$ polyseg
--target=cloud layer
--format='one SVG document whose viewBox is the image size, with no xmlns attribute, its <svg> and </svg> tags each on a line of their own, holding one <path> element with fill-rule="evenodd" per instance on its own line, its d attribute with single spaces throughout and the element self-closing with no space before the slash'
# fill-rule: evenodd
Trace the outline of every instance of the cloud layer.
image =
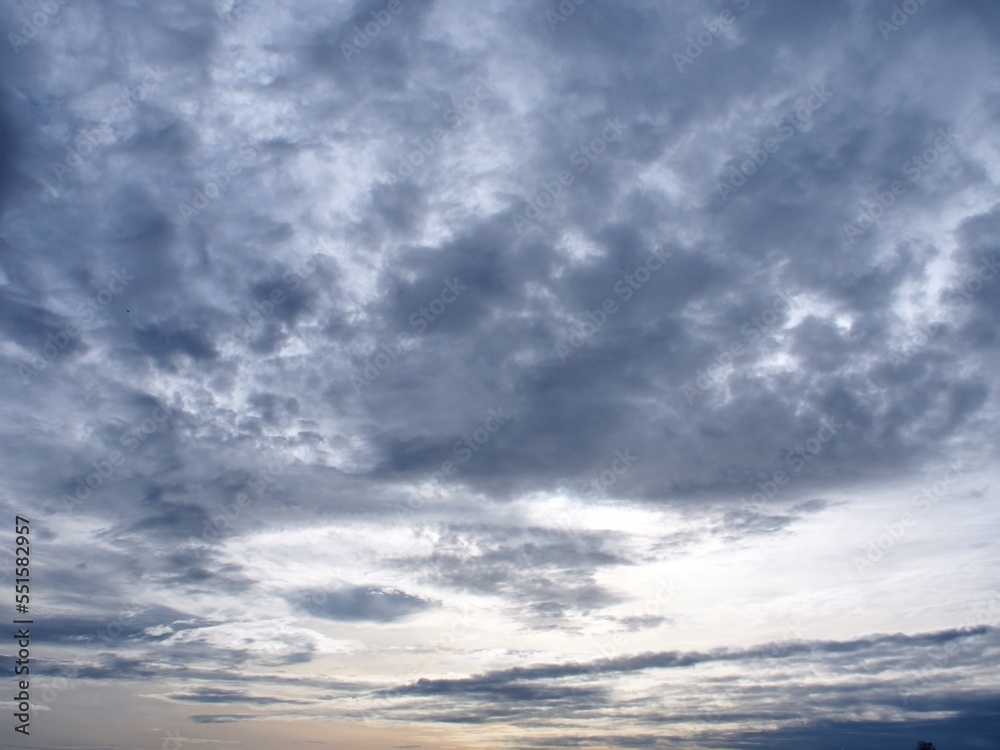
<svg viewBox="0 0 1000 750">
<path fill-rule="evenodd" d="M 35 629 L 47 645 L 35 700 L 46 743 L 124 747 L 169 741 L 166 725 L 199 740 L 267 747 L 267 731 L 305 742 L 335 724 L 360 747 L 386 742 L 446 747 L 908 747 L 923 738 L 951 748 L 997 748 L 995 658 L 1000 609 L 995 576 L 1000 204 L 997 139 L 1000 10 L 994 4 L 867 0 L 820 4 L 750 0 L 507 3 L 392 0 L 115 4 L 22 1 L 3 10 L 5 74 L 0 91 L 0 371 L 6 395 L 0 458 L 6 512 L 31 518 Z M 102 729 L 83 696 L 88 686 L 160 718 Z"/>
</svg>

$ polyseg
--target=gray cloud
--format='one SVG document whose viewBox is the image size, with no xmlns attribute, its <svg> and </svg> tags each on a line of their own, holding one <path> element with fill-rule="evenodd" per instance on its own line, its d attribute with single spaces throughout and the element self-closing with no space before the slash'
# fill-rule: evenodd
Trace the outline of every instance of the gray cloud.
<svg viewBox="0 0 1000 750">
<path fill-rule="evenodd" d="M 315 607 L 310 609 L 317 615 L 333 620 L 392 622 L 434 606 L 434 603 L 389 587 L 377 586 L 356 586 L 332 590 L 308 590 L 297 592 L 295 599 L 316 602 Z"/>
<path fill-rule="evenodd" d="M 525 746 L 652 745 L 666 721 L 625 682 L 654 669 L 718 667 L 727 686 L 765 661 L 769 676 L 815 664 L 831 697 L 799 728 L 787 707 L 810 692 L 799 683 L 748 690 L 747 704 L 717 706 L 705 747 L 829 745 L 897 742 L 920 731 L 987 748 L 991 698 L 971 653 L 948 664 L 938 704 L 890 708 L 874 664 L 918 674 L 929 651 L 959 639 L 986 664 L 993 635 L 956 635 L 972 596 L 987 597 L 997 399 L 1000 211 L 994 141 L 1000 13 L 994 3 L 714 1 L 689 6 L 638 1 L 542 4 L 295 0 L 283 5 L 165 1 L 154 6 L 16 2 L 3 11 L 5 81 L 0 87 L 0 375 L 7 396 L 0 445 L 5 512 L 30 516 L 40 633 L 85 680 L 168 680 L 196 672 L 196 683 L 170 692 L 189 703 L 256 702 L 262 712 L 194 715 L 195 724 L 261 719 L 273 703 L 285 718 L 325 688 L 323 680 L 265 691 L 266 669 L 328 670 L 332 658 L 364 699 L 332 699 L 331 715 L 452 724 L 523 721 Z M 888 530 L 914 492 L 958 459 L 969 477 L 934 514 L 890 541 L 899 547 L 863 580 L 846 579 L 826 543 L 841 539 L 847 569 L 855 546 Z M 737 607 L 743 638 L 758 637 L 791 610 L 814 624 L 816 641 L 785 643 L 781 659 L 730 642 Z M 676 575 L 694 589 L 653 613 L 637 607 L 650 583 Z M 697 725 L 702 709 L 665 687 L 663 718 Z M 361 705 L 390 684 L 406 695 L 393 717 Z M 860 654 L 871 661 L 840 688 L 829 674 Z M 424 682 L 404 677 L 399 661 L 430 653 Z M 898 619 L 901 635 L 845 639 L 852 626 L 866 632 Z M 617 635 L 629 645 L 610 660 L 584 658 Z M 649 654 L 651 638 L 670 635 L 692 646 Z M 448 618 L 469 606 L 480 619 L 457 634 Z M 97 634 L 124 614 L 123 634 L 107 643 Z M 845 624 L 846 601 L 864 610 L 864 626 Z M 496 409 L 512 415 L 494 432 L 483 421 Z M 855 708 L 874 697 L 882 713 L 863 717 Z"/>
</svg>

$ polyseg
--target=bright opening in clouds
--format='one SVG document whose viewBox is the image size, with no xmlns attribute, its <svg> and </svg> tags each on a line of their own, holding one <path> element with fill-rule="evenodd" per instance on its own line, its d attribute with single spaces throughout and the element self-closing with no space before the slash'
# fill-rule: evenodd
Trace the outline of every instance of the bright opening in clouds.
<svg viewBox="0 0 1000 750">
<path fill-rule="evenodd" d="M 4 629 L 0 747 L 174 750 L 200 748 L 627 748 L 823 750 L 1000 750 L 1000 622 L 997 373 L 1000 369 L 1000 6 L 989 0 L 541 0 L 159 0 L 10 0 L 0 14 L 4 48 L 0 104 L 0 369 L 4 396 L 0 460 Z"/>
</svg>

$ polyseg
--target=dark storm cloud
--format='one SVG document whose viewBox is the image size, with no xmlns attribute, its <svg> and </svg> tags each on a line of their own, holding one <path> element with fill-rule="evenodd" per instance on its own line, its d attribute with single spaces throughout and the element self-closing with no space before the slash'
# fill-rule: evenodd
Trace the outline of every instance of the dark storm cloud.
<svg viewBox="0 0 1000 750">
<path fill-rule="evenodd" d="M 903 381 L 871 362 L 893 340 L 885 303 L 902 283 L 921 278 L 930 256 L 903 252 L 874 264 L 868 252 L 878 227 L 851 246 L 836 235 L 857 202 L 857 176 L 873 185 L 902 176 L 901 167 L 947 119 L 945 113 L 915 104 L 887 128 L 860 116 L 873 89 L 865 74 L 909 51 L 903 37 L 877 47 L 878 61 L 860 60 L 833 70 L 811 51 L 829 44 L 827 33 L 855 22 L 835 9 L 782 12 L 779 21 L 763 7 L 722 5 L 697 9 L 679 23 L 668 11 L 636 6 L 609 10 L 587 3 L 553 33 L 540 10 L 506 13 L 501 21 L 528 33 L 538 55 L 551 49 L 582 74 L 551 77 L 546 94 L 568 110 L 588 96 L 599 103 L 593 114 L 568 122 L 537 117 L 532 151 L 516 151 L 523 197 L 533 196 L 542 182 L 567 167 L 577 179 L 524 237 L 513 228 L 509 212 L 522 212 L 524 198 L 511 195 L 499 215 L 464 218 L 455 238 L 435 247 L 400 247 L 379 279 L 380 293 L 367 306 L 371 347 L 359 349 L 355 367 L 398 331 L 416 333 L 409 318 L 436 297 L 444 281 L 456 279 L 468 289 L 419 336 L 417 346 L 356 399 L 344 373 L 331 394 L 334 403 L 356 409 L 381 425 L 377 476 L 407 477 L 433 471 L 450 454 L 454 433 L 442 420 L 472 422 L 497 391 L 507 392 L 519 419 L 461 471 L 458 483 L 504 491 L 555 486 L 583 475 L 623 445 L 647 445 L 646 458 L 615 490 L 656 499 L 745 489 L 724 473 L 735 462 L 749 478 L 768 470 L 773 457 L 823 416 L 846 421 L 852 436 L 824 457 L 826 471 L 880 472 L 920 460 L 926 440 L 952 435 L 987 399 L 987 387 L 972 374 Z M 120 249 L 146 248 L 142 269 L 130 294 L 147 296 L 126 322 L 137 347 L 157 368 L 205 370 L 229 381 L 242 365 L 225 354 L 226 324 L 282 286 L 280 275 L 256 276 L 233 305 L 181 294 L 181 267 L 214 277 L 228 264 L 207 248 L 209 215 L 235 217 L 246 209 L 250 223 L 236 233 L 266 254 L 266 243 L 288 243 L 303 227 L 272 219 L 247 203 L 265 173 L 282 183 L 282 167 L 310 145 L 309 119 L 324 115 L 293 103 L 293 82 L 280 79 L 267 94 L 291 109 L 281 122 L 245 129 L 258 153 L 217 199 L 185 226 L 142 183 L 113 192 L 119 205 L 107 227 Z M 369 104 L 403 128 L 389 147 L 399 150 L 430 128 L 451 100 L 438 80 L 422 84 L 432 98 L 419 104 L 394 83 L 401 59 L 420 67 L 427 53 L 411 42 L 433 8 L 408 4 L 349 65 L 340 48 L 379 5 L 363 2 L 342 19 L 324 16 L 335 31 L 324 38 L 337 76 L 387 93 Z M 674 239 L 671 225 L 688 212 L 653 189 L 629 185 L 628 176 L 670 153 L 698 119 L 717 116 L 738 99 L 777 88 L 786 94 L 760 121 L 719 136 L 729 160 L 694 184 L 705 191 L 695 221 L 712 229 L 690 247 Z M 177 83 L 191 74 L 178 55 L 171 55 L 176 66 L 133 114 L 130 127 L 145 128 L 145 118 L 172 111 L 178 139 L 169 157 L 154 155 L 153 170 L 183 169 L 193 186 L 242 141 L 236 136 L 206 166 L 203 143 L 171 105 Z M 725 203 L 713 185 L 824 80 L 832 94 L 777 154 Z M 396 188 L 372 186 L 370 211 L 386 214 L 388 227 L 371 226 L 362 242 L 382 247 L 386 229 L 418 229 L 412 209 L 442 189 L 442 163 L 430 162 Z M 734 28 L 751 40 L 785 39 L 811 62 L 801 75 L 777 68 L 772 45 L 717 42 L 680 75 L 671 56 L 695 30 L 728 6 L 735 14 Z M 773 327 L 752 343 L 739 331 L 782 291 L 822 296 L 856 319 L 845 332 L 821 315 L 806 315 L 779 349 Z M 256 355 L 274 355 L 331 299 L 307 282 L 247 337 Z M 681 393 L 732 339 L 748 348 L 725 383 L 731 394 L 723 407 L 716 386 L 688 405 Z M 608 297 L 621 309 L 565 363 L 554 348 Z M 674 257 L 626 302 L 613 286 L 663 243 L 674 247 Z M 629 127 L 580 173 L 571 158 L 613 116 Z M 570 263 L 554 247 L 564 227 L 572 227 L 601 251 L 584 263 Z M 780 379 L 749 376 L 754 366 L 786 347 L 800 365 Z M 165 9 L 164 23 L 189 38 L 196 59 L 216 48 L 212 32 L 196 32 Z M 952 187 L 925 180 L 904 196 L 913 208 Z M 953 147 L 938 175 L 965 181 L 982 179 L 961 171 L 961 152 Z M 323 87 L 316 61 L 304 56 L 299 90 Z M 685 150 L 679 168 L 693 173 L 707 164 L 704 147 Z M 924 7 L 906 32 L 915 45 L 937 12 Z M 599 64 L 624 50 L 647 49 L 627 68 Z M 638 394 L 659 399 L 663 415 L 642 414 Z M 831 158 L 848 153 L 864 170 L 836 170 Z M 724 424 L 755 425 L 753 446 Z M 860 395 L 862 383 L 889 379 L 897 386 Z M 874 39 L 881 10 L 870 7 L 866 34 Z M 476 111 L 466 127 L 493 117 L 507 117 L 500 111 Z M 695 326 L 685 311 L 694 304 L 706 312 Z M 140 130 L 127 142 L 137 155 L 144 148 Z M 424 119 L 392 117 L 404 105 Z M 817 194 L 807 206 L 795 205 L 806 189 Z M 818 462 L 804 473 L 805 481 L 819 480 Z M 161 135 L 149 141 L 162 149 L 174 141 Z M 540 285 L 549 295 L 528 294 L 528 284 Z M 726 84 L 704 87 L 724 70 Z M 441 367 L 442 354 L 464 366 Z M 415 386 L 425 394 L 418 403 L 408 397 Z M 613 218 L 602 207 L 620 205 Z"/>
<path fill-rule="evenodd" d="M 605 255 L 552 281 L 557 256 L 534 238 L 521 240 L 488 218 L 468 234 L 481 234 L 476 262 L 491 284 L 471 290 L 461 317 L 443 315 L 432 334 L 450 338 L 439 345 L 484 365 L 478 370 L 485 379 L 505 360 L 506 386 L 519 395 L 514 408 L 524 415 L 500 451 L 485 453 L 461 480 L 490 487 L 502 473 L 540 486 L 585 470 L 627 430 L 633 442 L 652 442 L 667 420 L 644 420 L 629 399 L 635 391 L 658 393 L 672 419 L 694 420 L 695 429 L 667 431 L 674 457 L 660 445 L 662 472 L 646 462 L 625 485 L 625 490 L 654 496 L 742 488 L 718 475 L 743 446 L 721 427 L 732 419 L 756 426 L 762 440 L 741 458 L 749 472 L 766 470 L 769 457 L 824 415 L 847 421 L 852 433 L 828 467 L 868 473 L 908 465 L 924 453 L 923 441 L 904 435 L 903 424 L 918 427 L 917 434 L 935 440 L 960 428 L 985 399 L 984 386 L 971 377 L 912 384 L 910 388 L 856 395 L 864 381 L 885 377 L 870 366 L 893 340 L 886 302 L 903 282 L 921 278 L 927 260 L 901 252 L 886 263 L 870 262 L 871 235 L 852 247 L 837 236 L 845 214 L 853 214 L 860 199 L 856 171 L 833 170 L 832 154 L 854 152 L 870 184 L 902 177 L 903 166 L 947 120 L 947 114 L 928 109 L 902 112 L 889 128 L 856 118 L 872 86 L 857 84 L 874 69 L 869 61 L 827 75 L 818 59 L 814 79 L 795 81 L 792 72 L 778 70 L 768 44 L 709 48 L 686 75 L 652 86 L 653 69 L 663 70 L 671 46 L 662 46 L 654 11 L 623 9 L 611 15 L 594 5 L 580 8 L 554 37 L 527 14 L 522 22 L 539 39 L 563 48 L 594 76 L 585 84 L 575 79 L 552 92 L 565 101 L 584 85 L 614 114 L 616 92 L 625 92 L 650 114 L 656 104 L 682 102 L 683 117 L 704 116 L 731 104 L 727 99 L 773 88 L 777 74 L 788 95 L 758 130 L 732 134 L 734 160 L 774 131 L 775 125 L 827 78 L 831 95 L 789 145 L 727 204 L 709 198 L 705 218 L 715 226 L 712 241 L 680 256 L 564 365 L 551 353 L 560 336 L 552 327 L 552 306 L 513 324 L 501 314 L 480 322 L 475 340 L 461 340 L 455 326 L 474 326 L 480 315 L 467 305 L 489 300 L 494 309 L 535 310 L 523 293 L 526 281 L 544 279 L 564 311 L 581 318 L 609 296 L 617 276 L 634 269 L 660 236 L 643 212 L 657 196 L 635 190 L 623 207 L 627 218 L 598 225 L 616 186 L 601 169 L 635 170 L 627 154 L 609 153 L 561 196 L 562 225 L 575 226 L 601 245 Z M 792 330 L 792 353 L 810 369 L 792 370 L 783 381 L 746 377 L 754 363 L 777 352 L 771 329 L 755 348 L 739 331 L 782 290 L 827 298 L 849 315 L 866 317 L 842 332 L 817 316 L 808 316 Z M 782 13 L 779 23 L 759 5 L 738 16 L 741 33 L 752 39 L 787 38 L 803 54 L 823 43 L 830 28 L 852 23 L 834 8 Z M 750 349 L 727 382 L 733 396 L 723 410 L 709 393 L 691 407 L 678 398 L 680 391 L 732 339 Z M 372 409 L 385 414 L 407 408 L 397 397 L 415 381 L 414 366 L 423 370 L 432 404 L 458 374 L 411 356 L 410 365 L 387 373 L 372 389 Z M 392 295 L 382 317 L 397 324 L 431 294 L 430 285 L 452 269 L 470 275 L 459 259 L 435 254 L 416 271 L 428 280 L 409 295 Z M 536 185 L 559 167 L 560 152 L 570 155 L 594 123 L 582 120 L 547 142 L 544 129 L 538 138 L 551 158 L 527 169 L 525 183 Z M 650 47 L 640 64 L 653 97 L 635 96 L 635 85 L 615 85 L 621 66 L 596 67 L 601 55 L 626 44 L 632 49 Z M 401 469 L 433 468 L 434 443 L 425 452 L 403 456 L 387 445 L 387 458 Z M 956 185 L 922 182 L 907 197 L 914 208 L 955 190 Z M 542 361 L 530 368 L 514 365 L 495 341 L 516 341 Z M 695 301 L 707 304 L 713 317 L 699 331 L 678 314 Z M 681 97 L 686 88 L 714 78 L 724 68 L 727 86 L 712 85 L 713 95 Z M 958 171 L 941 168 L 958 185 L 982 179 L 957 163 Z M 500 258 L 492 250 L 499 230 L 512 248 Z M 795 197 L 806 189 L 818 193 L 816 204 L 797 206 Z M 877 34 L 877 11 L 869 8 L 868 36 Z M 682 122 L 661 132 L 665 140 L 683 132 Z M 764 260 L 774 272 L 750 272 Z M 626 121 L 642 121 L 632 105 Z M 536 227 L 553 242 L 544 219 Z M 424 430 L 435 417 L 422 410 Z M 684 37 L 678 30 L 672 38 L 681 50 Z M 932 23 L 930 13 L 912 25 Z M 879 46 L 881 56 L 900 54 Z M 585 48 L 594 62 L 581 59 Z"/>
<path fill-rule="evenodd" d="M 317 616 L 337 621 L 360 621 L 391 622 L 399 620 L 436 606 L 434 602 L 396 590 L 390 587 L 376 586 L 356 586 L 330 590 L 309 590 L 297 592 L 292 601 L 302 601 L 306 600 L 316 603 L 308 610 Z"/>
</svg>

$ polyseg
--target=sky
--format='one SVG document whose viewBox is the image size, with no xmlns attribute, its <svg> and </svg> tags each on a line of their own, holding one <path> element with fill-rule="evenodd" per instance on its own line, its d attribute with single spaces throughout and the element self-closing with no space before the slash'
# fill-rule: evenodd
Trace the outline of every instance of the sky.
<svg viewBox="0 0 1000 750">
<path fill-rule="evenodd" d="M 991 0 L 533 0 L 158 0 L 9 0 L 0 10 L 0 449 L 0 505 L 10 524 L 0 546 L 0 586 L 11 597 L 0 655 L 0 748 L 135 750 L 670 748 L 680 750 L 905 750 L 927 740 L 941 750 L 1000 750 L 1000 509 L 998 505 L 1000 261 L 1000 6 Z"/>
</svg>

